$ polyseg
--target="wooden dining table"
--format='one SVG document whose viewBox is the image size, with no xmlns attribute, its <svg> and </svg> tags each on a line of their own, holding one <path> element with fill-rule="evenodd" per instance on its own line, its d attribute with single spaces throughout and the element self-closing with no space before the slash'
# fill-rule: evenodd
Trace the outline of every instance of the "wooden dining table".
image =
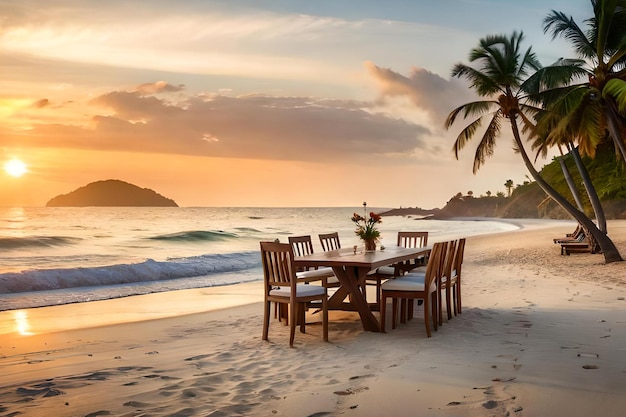
<svg viewBox="0 0 626 417">
<path fill-rule="evenodd" d="M 329 309 L 357 311 L 359 313 L 364 331 L 380 332 L 380 323 L 374 315 L 361 288 L 365 283 L 368 273 L 382 266 L 392 265 L 396 263 L 414 259 L 429 254 L 432 247 L 428 246 L 417 248 L 408 248 L 397 246 L 387 246 L 383 249 L 378 249 L 374 251 L 365 251 L 363 247 L 355 248 L 344 248 L 294 257 L 295 267 L 309 268 L 316 267 L 331 267 L 341 285 L 329 299 Z M 348 295 L 349 303 L 344 301 Z"/>
</svg>

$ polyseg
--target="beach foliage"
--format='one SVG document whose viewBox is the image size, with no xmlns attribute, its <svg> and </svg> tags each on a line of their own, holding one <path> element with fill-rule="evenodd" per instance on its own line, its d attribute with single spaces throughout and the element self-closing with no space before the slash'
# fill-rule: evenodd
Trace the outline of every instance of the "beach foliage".
<svg viewBox="0 0 626 417">
<path fill-rule="evenodd" d="M 543 97 L 547 112 L 538 123 L 546 125 L 549 130 L 546 140 L 552 144 L 574 141 L 578 144 L 581 154 L 593 157 L 597 147 L 607 141 L 612 141 L 617 156 L 626 162 L 626 146 L 624 142 L 626 121 L 626 0 L 592 0 L 593 15 L 584 21 L 582 26 L 578 25 L 574 19 L 565 13 L 552 10 L 544 20 L 544 32 L 551 33 L 552 38 L 562 37 L 571 44 L 580 61 L 575 64 L 583 72 L 581 77 L 574 78 L 565 85 L 555 89 L 545 89 Z"/>
<path fill-rule="evenodd" d="M 478 46 L 471 50 L 469 54 L 470 65 L 459 63 L 452 68 L 452 76 L 467 80 L 478 95 L 484 99 L 459 106 L 450 113 L 445 123 L 446 130 L 450 128 L 460 116 L 471 121 L 457 137 L 453 147 L 456 158 L 459 159 L 459 153 L 475 136 L 479 136 L 479 142 L 475 151 L 473 168 L 474 174 L 484 164 L 487 158 L 493 155 L 496 139 L 500 137 L 503 123 L 510 125 L 515 147 L 533 178 L 543 191 L 582 225 L 589 233 L 593 246 L 597 244 L 604 255 L 606 262 L 622 261 L 621 255 L 607 234 L 601 231 L 587 215 L 575 207 L 561 194 L 552 187 L 537 171 L 524 147 L 521 134 L 525 133 L 530 137 L 536 135 L 536 119 L 544 110 L 536 96 L 539 87 L 546 89 L 557 87 L 579 70 L 576 66 L 570 67 L 559 66 L 542 67 L 531 48 L 522 51 L 523 32 L 513 32 L 511 36 L 501 35 L 490 35 L 480 40 Z M 482 129 L 482 136 L 478 133 Z"/>
</svg>

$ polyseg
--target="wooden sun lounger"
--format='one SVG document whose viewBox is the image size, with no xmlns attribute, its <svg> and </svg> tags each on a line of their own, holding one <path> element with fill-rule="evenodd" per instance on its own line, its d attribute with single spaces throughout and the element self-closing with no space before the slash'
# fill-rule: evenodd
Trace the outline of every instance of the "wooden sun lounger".
<svg viewBox="0 0 626 417">
<path fill-rule="evenodd" d="M 592 247 L 586 242 L 578 242 L 576 243 L 565 243 L 561 244 L 561 255 L 569 255 L 572 253 L 593 253 Z"/>
<path fill-rule="evenodd" d="M 585 234 L 583 228 L 579 225 L 574 232 L 566 234 L 566 236 L 562 237 L 554 238 L 553 241 L 556 245 L 557 244 L 582 242 L 585 238 Z"/>
</svg>

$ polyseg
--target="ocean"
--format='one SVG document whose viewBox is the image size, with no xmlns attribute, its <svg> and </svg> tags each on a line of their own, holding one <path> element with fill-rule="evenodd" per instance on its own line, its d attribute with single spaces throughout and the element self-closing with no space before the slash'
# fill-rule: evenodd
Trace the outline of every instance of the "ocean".
<svg viewBox="0 0 626 417">
<path fill-rule="evenodd" d="M 363 206 L 335 208 L 156 208 L 95 207 L 73 208 L 0 208 L 0 311 L 106 299 L 157 292 L 224 285 L 259 280 L 263 278 L 259 250 L 259 241 L 278 239 L 285 243 L 289 235 L 312 235 L 315 251 L 322 250 L 316 234 L 338 231 L 343 247 L 360 244 L 351 219 L 353 212 L 363 213 Z M 429 230 L 429 242 L 476 235 L 514 230 L 519 227 L 507 222 L 458 220 L 443 221 L 422 219 L 416 216 L 387 216 L 380 225 L 383 246 L 394 244 L 398 230 Z M 367 211 L 379 212 L 386 209 L 368 207 Z"/>
</svg>

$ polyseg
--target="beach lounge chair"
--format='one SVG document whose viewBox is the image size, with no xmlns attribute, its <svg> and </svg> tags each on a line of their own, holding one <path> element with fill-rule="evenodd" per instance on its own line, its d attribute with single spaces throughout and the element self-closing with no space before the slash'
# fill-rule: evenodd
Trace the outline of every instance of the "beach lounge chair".
<svg viewBox="0 0 626 417">
<path fill-rule="evenodd" d="M 434 244 L 430 254 L 423 280 L 414 280 L 401 278 L 389 280 L 383 283 L 381 287 L 381 331 L 385 333 L 387 302 L 387 298 L 392 298 L 392 328 L 395 328 L 398 314 L 398 301 L 403 299 L 405 300 L 422 299 L 424 308 L 424 319 L 427 336 L 431 338 L 431 330 L 430 321 L 432 316 L 434 330 L 438 330 L 438 292 L 437 288 L 441 286 L 441 277 L 443 265 L 442 261 L 447 250 L 448 242 L 439 242 Z"/>
<path fill-rule="evenodd" d="M 317 300 L 321 301 L 323 333 L 323 340 L 328 342 L 328 298 L 326 285 L 305 285 L 302 280 L 297 279 L 294 263 L 294 253 L 291 245 L 287 243 L 261 242 L 260 246 L 264 276 L 264 314 L 262 340 L 268 340 L 271 304 L 273 302 L 289 305 L 289 311 L 290 338 L 289 345 L 293 347 L 296 323 L 300 323 L 300 332 L 305 333 L 305 311 L 309 302 Z M 321 280 L 323 284 L 326 278 L 310 278 L 310 281 Z"/>
<path fill-rule="evenodd" d="M 554 238 L 553 240 L 554 244 L 582 242 L 585 238 L 585 233 L 583 228 L 579 225 L 573 233 L 569 233 L 564 237 Z"/>
<path fill-rule="evenodd" d="M 593 237 L 589 234 L 584 234 L 585 238 L 585 241 L 567 242 L 561 243 L 561 255 L 569 255 L 572 253 L 592 253 L 592 254 L 601 252 L 599 246 Z"/>
</svg>

